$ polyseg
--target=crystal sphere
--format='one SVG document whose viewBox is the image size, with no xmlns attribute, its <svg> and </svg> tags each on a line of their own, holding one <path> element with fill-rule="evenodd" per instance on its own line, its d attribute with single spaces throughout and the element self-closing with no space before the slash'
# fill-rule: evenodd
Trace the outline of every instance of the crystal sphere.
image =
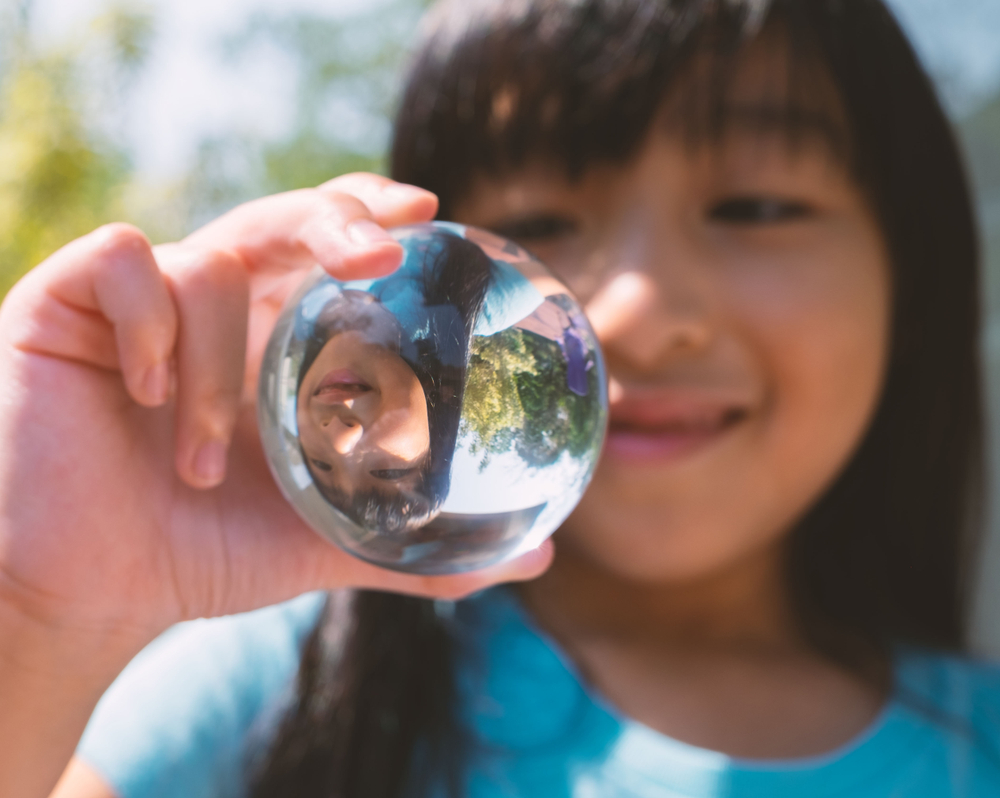
<svg viewBox="0 0 1000 798">
<path fill-rule="evenodd" d="M 288 501 L 319 534 L 361 559 L 389 569 L 421 574 L 458 573 L 498 563 L 536 547 L 561 524 L 582 496 L 595 467 L 605 433 L 607 410 L 606 374 L 596 338 L 576 300 L 548 270 L 517 245 L 485 231 L 452 223 L 429 223 L 391 230 L 405 250 L 401 267 L 386 278 L 340 282 L 318 267 L 289 301 L 272 332 L 260 373 L 258 415 L 263 445 L 274 475 Z"/>
</svg>

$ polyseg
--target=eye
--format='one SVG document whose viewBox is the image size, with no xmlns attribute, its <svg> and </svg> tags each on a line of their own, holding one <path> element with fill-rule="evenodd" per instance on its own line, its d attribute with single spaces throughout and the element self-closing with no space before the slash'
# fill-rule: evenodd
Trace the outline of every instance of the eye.
<svg viewBox="0 0 1000 798">
<path fill-rule="evenodd" d="M 406 468 L 402 469 L 389 469 L 373 470 L 368 473 L 377 479 L 388 481 L 397 481 L 404 478 L 415 471 L 415 468 Z"/>
<path fill-rule="evenodd" d="M 726 199 L 712 206 L 708 213 L 710 220 L 730 224 L 747 225 L 777 223 L 802 219 L 812 214 L 812 208 L 798 201 L 767 197 L 736 197 Z"/>
<path fill-rule="evenodd" d="M 562 237 L 576 232 L 578 228 L 577 222 L 566 216 L 555 214 L 542 213 L 535 215 L 530 215 L 503 221 L 492 226 L 492 230 L 500 235 L 525 244 L 537 243 Z"/>
<path fill-rule="evenodd" d="M 316 460 L 312 460 L 312 465 L 318 469 L 324 471 L 328 472 L 332 471 L 332 466 L 328 463 L 321 461 Z"/>
</svg>

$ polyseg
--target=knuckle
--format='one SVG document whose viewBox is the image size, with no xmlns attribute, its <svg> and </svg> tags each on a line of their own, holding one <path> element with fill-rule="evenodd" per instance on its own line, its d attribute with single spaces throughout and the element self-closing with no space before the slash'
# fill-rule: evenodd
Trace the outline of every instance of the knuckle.
<svg viewBox="0 0 1000 798">
<path fill-rule="evenodd" d="M 323 195 L 327 205 L 333 204 L 338 214 L 345 219 L 353 219 L 359 217 L 371 217 L 371 212 L 366 204 L 357 196 L 351 193 L 336 191 L 338 192 L 327 193 Z"/>
<path fill-rule="evenodd" d="M 193 402 L 197 426 L 217 436 L 227 436 L 234 419 L 234 415 L 240 396 L 239 386 L 229 386 L 218 384 L 200 388 Z"/>
<path fill-rule="evenodd" d="M 188 253 L 183 257 L 178 258 L 171 264 L 170 271 L 172 280 L 181 288 L 198 291 L 214 291 L 218 290 L 229 291 L 246 283 L 246 272 L 242 261 L 232 251 L 221 249 L 207 249 Z"/>
<path fill-rule="evenodd" d="M 128 256 L 144 256 L 151 255 L 152 247 L 146 235 L 138 228 L 127 223 L 115 222 L 100 227 L 93 233 L 100 247 L 110 254 L 118 254 Z"/>
<path fill-rule="evenodd" d="M 214 249 L 204 252 L 201 267 L 198 271 L 198 279 L 208 286 L 219 288 L 229 288 L 245 282 L 246 274 L 242 261 L 233 253 L 227 250 Z"/>
<path fill-rule="evenodd" d="M 33 271 L 19 279 L 7 292 L 0 302 L 0 311 L 5 312 L 8 316 L 13 312 L 22 311 L 34 304 L 32 293 L 37 297 L 39 292 L 34 285 L 37 275 L 37 271 Z"/>
</svg>

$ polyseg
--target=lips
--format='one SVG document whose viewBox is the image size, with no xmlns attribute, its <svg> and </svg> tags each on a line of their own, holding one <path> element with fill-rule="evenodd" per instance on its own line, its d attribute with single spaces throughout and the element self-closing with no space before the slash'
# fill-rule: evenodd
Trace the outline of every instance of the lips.
<svg viewBox="0 0 1000 798">
<path fill-rule="evenodd" d="M 691 392 L 661 391 L 629 396 L 627 392 L 621 400 L 613 403 L 605 451 L 611 459 L 625 463 L 640 464 L 666 464 L 688 456 L 721 439 L 746 420 L 750 412 L 750 403 L 741 397 L 729 397 Z"/>
<path fill-rule="evenodd" d="M 335 402 L 345 401 L 372 390 L 372 387 L 354 372 L 348 369 L 337 369 L 327 373 L 319 383 L 313 393 L 314 397 L 322 401 Z"/>
</svg>

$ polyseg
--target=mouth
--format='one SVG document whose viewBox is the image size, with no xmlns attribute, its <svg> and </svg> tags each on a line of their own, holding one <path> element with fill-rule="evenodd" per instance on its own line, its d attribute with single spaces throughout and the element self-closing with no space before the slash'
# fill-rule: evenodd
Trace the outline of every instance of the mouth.
<svg viewBox="0 0 1000 798">
<path fill-rule="evenodd" d="M 749 403 L 739 400 L 729 400 L 712 397 L 686 396 L 665 392 L 637 397 L 626 398 L 612 406 L 605 451 L 610 458 L 618 462 L 633 464 L 666 464 L 685 458 L 725 437 L 749 418 L 751 411 Z"/>
<path fill-rule="evenodd" d="M 327 373 L 318 384 L 313 393 L 313 398 L 329 403 L 338 403 L 353 399 L 372 390 L 372 386 L 366 382 L 354 372 L 348 369 L 338 369 Z"/>
</svg>

